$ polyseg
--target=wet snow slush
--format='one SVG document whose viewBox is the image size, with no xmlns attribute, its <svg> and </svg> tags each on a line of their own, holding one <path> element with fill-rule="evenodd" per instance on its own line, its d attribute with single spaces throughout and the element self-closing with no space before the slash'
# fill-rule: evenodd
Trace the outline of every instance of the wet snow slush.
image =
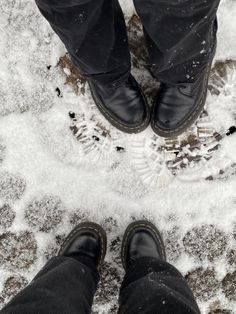
<svg viewBox="0 0 236 314">
<path fill-rule="evenodd" d="M 218 48 L 210 78 L 207 103 L 201 117 L 186 133 L 177 139 L 165 140 L 155 135 L 150 128 L 137 135 L 122 134 L 106 122 L 94 105 L 86 81 L 72 65 L 62 44 L 39 13 L 33 1 L 1 0 L 0 27 L 1 31 L 0 48 L 1 59 L 0 76 L 0 308 L 28 283 L 49 258 L 54 255 L 68 232 L 78 223 L 89 219 L 101 223 L 108 233 L 108 251 L 92 313 L 116 313 L 119 288 L 123 274 L 119 253 L 122 235 L 128 223 L 136 219 L 145 218 L 155 223 L 162 232 L 166 245 L 168 261 L 174 264 L 184 274 L 192 288 L 203 313 L 236 313 L 236 125 L 236 42 L 235 23 L 236 1 L 222 0 L 219 12 Z M 122 0 L 121 4 L 125 12 L 132 56 L 133 73 L 142 86 L 151 104 L 155 95 L 158 85 L 149 70 L 147 54 L 143 44 L 142 28 L 129 0 Z"/>
</svg>

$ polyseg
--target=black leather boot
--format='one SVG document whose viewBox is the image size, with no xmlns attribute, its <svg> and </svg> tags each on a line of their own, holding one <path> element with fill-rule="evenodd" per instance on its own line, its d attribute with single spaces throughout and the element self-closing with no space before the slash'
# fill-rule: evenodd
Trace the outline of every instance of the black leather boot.
<svg viewBox="0 0 236 314">
<path fill-rule="evenodd" d="M 160 260 L 166 260 L 166 256 L 165 249 L 162 237 L 160 233 L 155 226 L 151 223 L 147 221 L 138 221 L 130 224 L 127 228 L 124 235 L 122 246 L 121 259 L 122 257 L 122 263 L 125 270 L 138 259 L 144 257 L 149 257 L 156 258 Z"/>
<path fill-rule="evenodd" d="M 144 130 L 148 125 L 150 121 L 150 110 L 145 97 L 141 89 L 136 81 L 131 74 L 125 82 L 118 84 L 113 84 L 105 86 L 97 81 L 90 79 L 88 81 L 93 99 L 94 99 L 95 103 L 100 111 L 109 122 L 118 129 L 124 132 L 129 133 L 138 133 Z"/>
<path fill-rule="evenodd" d="M 106 234 L 102 227 L 94 223 L 90 222 L 86 222 L 80 224 L 74 228 L 65 240 L 60 249 L 57 256 L 64 256 L 74 258 L 78 260 L 83 259 L 91 260 L 98 269 L 100 267 L 104 260 L 106 252 L 107 242 Z"/>
<path fill-rule="evenodd" d="M 201 113 L 204 107 L 206 99 L 208 82 L 211 65 L 210 63 L 205 70 L 194 83 L 182 83 L 178 85 L 170 85 L 163 83 L 161 83 L 153 109 L 151 125 L 155 133 L 166 138 L 170 138 L 178 136 L 188 129 L 196 120 Z"/>
</svg>

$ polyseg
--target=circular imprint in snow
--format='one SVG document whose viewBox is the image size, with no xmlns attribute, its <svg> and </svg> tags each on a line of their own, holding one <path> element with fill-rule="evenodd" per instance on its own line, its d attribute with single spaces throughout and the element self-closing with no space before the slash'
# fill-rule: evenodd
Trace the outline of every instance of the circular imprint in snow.
<svg viewBox="0 0 236 314">
<path fill-rule="evenodd" d="M 5 171 L 1 172 L 0 173 L 0 198 L 2 198 L 6 201 L 15 201 L 21 198 L 24 192 L 26 187 L 26 183 L 23 178 L 16 174 L 13 174 L 9 172 Z"/>
<path fill-rule="evenodd" d="M 4 301 L 9 301 L 7 300 L 13 297 L 24 288 L 25 288 L 28 283 L 27 279 L 24 277 L 16 275 L 14 275 L 10 277 L 5 281 L 2 292 L 2 299 L 3 297 Z"/>
<path fill-rule="evenodd" d="M 189 255 L 195 258 L 202 260 L 207 259 L 211 262 L 217 258 L 221 257 L 225 251 L 227 246 L 227 235 L 222 231 L 218 229 L 212 225 L 203 225 L 200 227 L 196 227 L 186 233 L 183 239 L 183 242 L 185 250 Z"/>
<path fill-rule="evenodd" d="M 40 199 L 36 199 L 29 203 L 25 212 L 25 219 L 29 226 L 39 231 L 48 232 L 56 228 L 62 220 L 65 209 L 59 197 L 51 195 L 46 195 Z"/>
<path fill-rule="evenodd" d="M 15 213 L 11 207 L 7 204 L 5 204 L 1 207 L 0 208 L 0 226 L 4 228 L 9 228 L 12 224 L 15 218 Z"/>
<path fill-rule="evenodd" d="M 37 248 L 37 244 L 33 233 L 26 231 L 17 234 L 9 232 L 4 233 L 0 235 L 0 263 L 8 269 L 19 270 L 26 270 L 33 264 L 37 257 L 36 254 Z"/>
<path fill-rule="evenodd" d="M 216 279 L 216 273 L 214 269 L 210 268 L 205 269 L 201 267 L 200 267 L 188 273 L 185 277 L 189 285 L 195 296 L 196 297 L 201 300 L 206 301 L 212 297 L 214 297 L 216 293 L 219 289 L 220 282 Z"/>
<path fill-rule="evenodd" d="M 228 273 L 224 278 L 222 282 L 222 289 L 226 297 L 233 301 L 236 301 L 236 293 L 235 295 L 236 287 L 236 271 L 232 272 L 234 273 Z"/>
</svg>

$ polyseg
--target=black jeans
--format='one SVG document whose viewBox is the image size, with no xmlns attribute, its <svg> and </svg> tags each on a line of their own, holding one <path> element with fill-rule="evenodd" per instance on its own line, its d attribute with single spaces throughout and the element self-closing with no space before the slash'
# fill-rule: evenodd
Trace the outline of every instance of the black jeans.
<svg viewBox="0 0 236 314">
<path fill-rule="evenodd" d="M 220 0 L 134 0 L 135 7 L 142 21 L 151 63 L 155 75 L 159 80 L 169 83 L 190 82 L 195 80 L 212 58 L 215 50 L 217 25 L 216 18 L 216 13 Z M 130 71 L 130 56 L 124 18 L 118 0 L 35 0 L 41 12 L 64 43 L 72 58 L 73 62 L 81 71 L 85 75 L 106 83 L 113 83 L 125 80 Z"/>
<path fill-rule="evenodd" d="M 87 266 L 76 260 L 68 257 L 54 257 L 46 265 L 38 274 L 29 286 L 22 291 L 0 312 L 2 314 L 86 314 L 91 312 L 91 307 L 99 278 L 98 274 L 95 267 Z M 119 314 L 155 314 L 159 313 L 178 314 L 199 314 L 200 312 L 191 291 L 182 275 L 172 266 L 168 263 L 151 258 L 142 258 L 130 267 L 125 276 L 120 292 L 119 304 L 120 302 Z"/>
</svg>

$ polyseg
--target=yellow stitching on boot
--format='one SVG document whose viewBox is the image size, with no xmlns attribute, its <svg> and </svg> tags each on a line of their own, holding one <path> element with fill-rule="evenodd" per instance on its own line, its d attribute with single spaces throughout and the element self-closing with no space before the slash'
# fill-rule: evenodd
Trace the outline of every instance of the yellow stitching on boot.
<svg viewBox="0 0 236 314">
<path fill-rule="evenodd" d="M 143 129 L 141 128 L 146 125 L 149 119 L 150 114 L 149 113 L 150 109 L 145 100 L 144 98 L 145 107 L 147 112 L 147 115 L 144 121 L 139 125 L 135 127 L 132 127 L 126 126 L 119 122 L 114 119 L 107 110 L 105 110 L 104 106 L 100 101 L 97 96 L 96 97 L 92 90 L 92 89 L 89 84 L 91 95 L 92 93 L 92 98 L 95 98 L 96 100 L 96 101 L 94 100 L 95 103 L 104 114 L 106 118 L 106 115 L 112 120 L 114 124 L 116 124 L 125 129 L 130 130 L 134 130 L 138 131 Z M 144 97 L 142 91 L 140 90 L 142 97 Z"/>
<path fill-rule="evenodd" d="M 153 232 L 156 239 L 160 247 L 161 251 L 163 257 L 165 257 L 165 252 L 163 251 L 163 247 L 162 247 L 163 245 L 159 239 L 156 234 L 156 230 L 151 227 L 151 226 L 144 223 L 139 223 L 141 224 L 137 224 L 132 228 L 130 229 L 126 235 L 125 239 L 124 240 L 122 256 L 123 264 L 126 264 L 124 263 L 125 261 L 125 255 L 124 253 L 130 233 L 138 227 L 145 227 Z"/>
<path fill-rule="evenodd" d="M 84 230 L 84 229 L 87 230 L 89 229 L 94 231 L 99 235 L 101 242 L 101 256 L 98 264 L 98 266 L 101 261 L 103 256 L 104 250 L 104 243 L 102 235 L 99 230 L 94 228 L 90 226 L 86 227 L 77 227 L 73 230 L 72 231 L 65 240 L 62 245 L 61 248 L 58 253 L 59 254 L 61 253 L 62 249 L 66 242 L 68 242 L 74 235 L 76 233 L 79 231 Z"/>
<path fill-rule="evenodd" d="M 203 100 L 204 100 L 207 93 L 207 89 L 206 91 L 202 96 L 202 97 L 199 102 L 197 106 L 193 112 L 188 119 L 184 121 L 182 125 L 174 130 L 167 131 L 160 128 L 155 122 L 154 118 L 152 119 L 152 123 L 154 127 L 163 133 L 170 134 L 174 133 L 184 128 L 184 127 L 192 118 L 195 114 L 196 112 L 202 104 Z M 204 84 L 204 88 L 208 87 L 206 86 L 208 81 L 209 75 L 211 73 L 207 73 L 205 77 Z M 210 71 L 210 69 L 207 70 Z"/>
</svg>

